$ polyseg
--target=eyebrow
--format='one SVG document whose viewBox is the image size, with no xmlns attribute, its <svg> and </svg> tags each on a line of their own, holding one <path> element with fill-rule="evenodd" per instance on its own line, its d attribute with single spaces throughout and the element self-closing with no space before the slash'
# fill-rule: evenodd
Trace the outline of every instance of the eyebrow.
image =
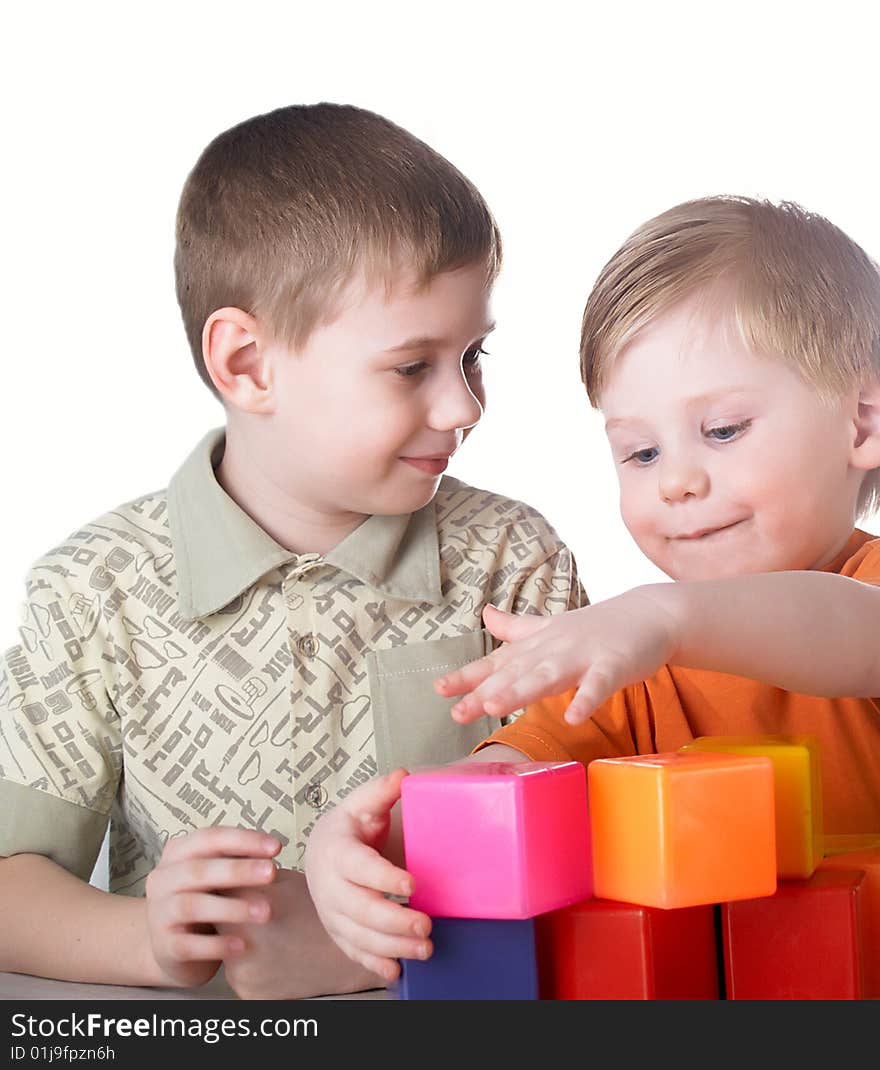
<svg viewBox="0 0 880 1070">
<path fill-rule="evenodd" d="M 428 336 L 415 336 L 395 346 L 389 348 L 384 352 L 391 353 L 431 348 L 440 348 L 451 345 L 447 340 Z M 483 327 L 477 338 L 483 339 L 496 328 L 496 323 L 492 321 Z"/>
<path fill-rule="evenodd" d="M 686 407 L 695 408 L 718 399 L 742 395 L 760 395 L 762 392 L 760 388 L 742 385 L 715 391 L 710 391 L 686 399 Z M 605 422 L 605 432 L 620 426 L 643 423 L 645 418 L 637 416 L 629 417 L 613 418 Z"/>
</svg>

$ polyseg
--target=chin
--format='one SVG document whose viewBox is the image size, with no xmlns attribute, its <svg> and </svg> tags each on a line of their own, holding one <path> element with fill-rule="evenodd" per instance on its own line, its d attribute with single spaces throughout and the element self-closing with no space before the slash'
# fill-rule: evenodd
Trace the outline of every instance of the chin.
<svg viewBox="0 0 880 1070">
<path fill-rule="evenodd" d="M 432 486 L 424 488 L 417 493 L 411 490 L 405 493 L 384 496 L 381 501 L 377 500 L 373 508 L 368 511 L 376 515 L 399 515 L 413 513 L 430 503 L 435 496 L 439 485 L 439 478 Z"/>
</svg>

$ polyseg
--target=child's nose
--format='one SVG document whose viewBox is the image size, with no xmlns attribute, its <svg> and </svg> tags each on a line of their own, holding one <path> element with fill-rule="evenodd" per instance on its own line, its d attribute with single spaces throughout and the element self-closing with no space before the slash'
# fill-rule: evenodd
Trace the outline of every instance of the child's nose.
<svg viewBox="0 0 880 1070">
<path fill-rule="evenodd" d="M 661 465 L 659 487 L 660 495 L 664 502 L 672 503 L 695 497 L 702 498 L 708 493 L 710 483 L 708 474 L 704 467 L 690 462 L 684 459 L 666 459 Z"/>
<path fill-rule="evenodd" d="M 483 406 L 481 399 L 475 394 L 463 372 L 459 372 L 448 377 L 439 387 L 433 398 L 429 418 L 431 426 L 438 430 L 466 429 L 476 424 L 482 416 Z"/>
</svg>

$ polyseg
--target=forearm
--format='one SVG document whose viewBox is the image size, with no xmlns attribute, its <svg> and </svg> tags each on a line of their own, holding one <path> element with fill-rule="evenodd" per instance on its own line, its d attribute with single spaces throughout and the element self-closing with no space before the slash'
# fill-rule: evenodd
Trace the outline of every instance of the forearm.
<svg viewBox="0 0 880 1070">
<path fill-rule="evenodd" d="M 669 613 L 675 649 L 669 663 L 686 667 L 713 670 L 751 678 L 791 691 L 822 696 L 880 696 L 880 588 L 829 573 L 801 571 L 757 574 L 715 581 L 650 585 L 639 590 Z"/>
<path fill-rule="evenodd" d="M 152 955 L 146 922 L 145 900 L 111 894 L 91 886 L 43 856 L 24 854 L 0 859 L 0 970 L 80 982 L 146 986 L 168 985 Z"/>
</svg>

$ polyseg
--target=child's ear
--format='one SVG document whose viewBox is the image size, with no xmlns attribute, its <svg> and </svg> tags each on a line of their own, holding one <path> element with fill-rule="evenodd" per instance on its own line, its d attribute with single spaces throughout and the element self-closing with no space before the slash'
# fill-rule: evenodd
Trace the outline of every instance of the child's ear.
<svg viewBox="0 0 880 1070">
<path fill-rule="evenodd" d="M 239 309 L 229 307 L 217 310 L 205 321 L 202 344 L 205 367 L 224 402 L 242 410 L 253 413 L 266 413 L 272 411 L 274 404 L 272 389 L 272 368 L 267 349 L 262 343 L 257 322 L 254 317 Z"/>
<path fill-rule="evenodd" d="M 880 467 L 880 382 L 860 391 L 858 398 L 858 407 L 854 423 L 855 433 L 852 449 L 851 462 L 855 468 L 867 471 Z"/>
</svg>

